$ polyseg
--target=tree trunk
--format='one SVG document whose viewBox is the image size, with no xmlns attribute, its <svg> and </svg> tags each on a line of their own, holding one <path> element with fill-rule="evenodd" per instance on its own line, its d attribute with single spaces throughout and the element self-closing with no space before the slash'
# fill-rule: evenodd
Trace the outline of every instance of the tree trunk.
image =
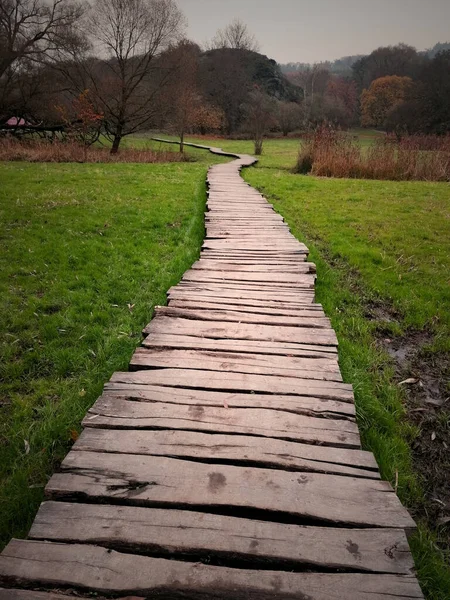
<svg viewBox="0 0 450 600">
<path fill-rule="evenodd" d="M 122 137 L 122 135 L 117 133 L 116 133 L 114 137 L 113 142 L 110 153 L 113 154 L 117 154 Z"/>
<path fill-rule="evenodd" d="M 180 142 L 179 146 L 180 150 L 180 153 L 183 153 L 184 151 L 184 132 L 181 132 L 180 137 Z"/>
</svg>

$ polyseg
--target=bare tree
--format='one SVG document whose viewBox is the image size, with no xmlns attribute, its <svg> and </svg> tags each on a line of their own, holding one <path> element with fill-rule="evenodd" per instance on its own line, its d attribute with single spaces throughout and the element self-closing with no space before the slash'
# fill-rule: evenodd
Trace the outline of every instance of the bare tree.
<svg viewBox="0 0 450 600">
<path fill-rule="evenodd" d="M 185 135 L 195 122 L 197 111 L 201 103 L 201 99 L 197 84 L 198 74 L 199 47 L 187 40 L 183 40 L 180 44 L 172 49 L 165 58 L 174 68 L 172 77 L 162 97 L 162 103 L 165 107 L 165 125 L 168 130 L 178 135 L 180 139 L 180 152 L 184 152 L 184 141 Z"/>
<path fill-rule="evenodd" d="M 76 81 L 79 92 L 88 88 L 97 108 L 104 116 L 104 126 L 106 134 L 112 141 L 112 153 L 117 153 L 122 138 L 151 125 L 158 109 L 157 96 L 168 82 L 171 70 L 161 59 L 162 53 L 180 37 L 184 24 L 184 17 L 173 0 L 95 0 L 86 25 L 88 33 L 94 43 L 93 48 L 97 58 L 86 55 L 76 60 L 76 68 L 69 67 L 65 73 L 72 81 Z"/>
<path fill-rule="evenodd" d="M 65 48 L 68 44 L 72 46 L 75 33 L 73 28 L 83 14 L 83 4 L 67 0 L 53 0 L 49 2 L 42 0 L 0 0 L 0 77 L 20 59 L 26 59 L 30 61 L 42 61 L 51 57 Z"/>
<path fill-rule="evenodd" d="M 249 31 L 247 25 L 238 19 L 235 19 L 223 29 L 219 29 L 210 44 L 210 49 L 230 48 L 243 50 L 247 50 L 256 52 L 259 51 L 259 45 L 255 37 Z"/>
<path fill-rule="evenodd" d="M 291 132 L 295 130 L 296 128 L 301 127 L 304 117 L 304 110 L 302 106 L 294 102 L 277 101 L 277 111 L 276 115 L 278 124 L 282 132 L 285 137 Z"/>
<path fill-rule="evenodd" d="M 323 97 L 325 94 L 330 77 L 330 72 L 320 63 L 309 66 L 295 74 L 294 81 L 304 90 L 305 106 L 305 120 L 309 126 L 316 120 L 317 116 L 322 114 Z"/>
<path fill-rule="evenodd" d="M 257 156 L 262 154 L 264 137 L 272 125 L 276 124 L 275 115 L 276 105 L 274 99 L 270 97 L 258 88 L 256 88 L 249 94 L 248 101 L 244 108 L 247 117 L 246 124 L 254 139 L 254 151 Z"/>
<path fill-rule="evenodd" d="M 207 102 L 201 92 L 199 84 L 199 68 L 200 48 L 191 42 L 185 40 L 172 50 L 172 59 L 175 63 L 176 70 L 163 98 L 166 109 L 166 120 L 165 127 L 170 131 L 178 135 L 180 139 L 180 152 L 184 151 L 185 134 L 197 129 L 201 132 L 218 130 L 223 126 L 224 116 L 219 108 Z"/>
</svg>

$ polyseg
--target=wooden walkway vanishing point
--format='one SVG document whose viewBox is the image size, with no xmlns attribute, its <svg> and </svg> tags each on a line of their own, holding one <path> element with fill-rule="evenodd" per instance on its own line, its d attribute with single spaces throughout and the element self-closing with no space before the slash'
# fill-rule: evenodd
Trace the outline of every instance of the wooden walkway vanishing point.
<svg viewBox="0 0 450 600">
<path fill-rule="evenodd" d="M 351 385 L 343 383 L 338 365 L 336 336 L 320 305 L 314 303 L 315 266 L 307 261 L 308 249 L 293 237 L 283 220 L 257 191 L 244 182 L 238 172 L 255 161 L 251 156 L 238 156 L 237 160 L 210 168 L 207 231 L 200 260 L 185 274 L 180 284 L 168 291 L 169 307 L 159 307 L 145 331 L 145 339 L 132 358 L 129 372 L 115 373 L 83 422 L 84 431 L 46 488 L 46 500 L 41 506 L 27 540 L 12 540 L 0 557 L 0 600 L 66 600 L 70 598 L 145 598 L 239 600 L 392 600 L 422 598 L 406 536 L 416 525 L 388 483 L 381 480 L 373 454 L 361 449 Z"/>
</svg>

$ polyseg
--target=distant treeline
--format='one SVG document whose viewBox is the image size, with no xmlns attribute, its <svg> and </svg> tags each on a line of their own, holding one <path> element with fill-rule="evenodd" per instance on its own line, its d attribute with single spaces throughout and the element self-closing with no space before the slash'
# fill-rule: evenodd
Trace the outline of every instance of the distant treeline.
<svg viewBox="0 0 450 600">
<path fill-rule="evenodd" d="M 320 64 L 320 66 L 327 69 L 333 74 L 347 76 L 352 76 L 352 66 L 358 61 L 366 56 L 362 54 L 346 56 L 332 61 L 322 61 L 319 63 L 305 63 L 299 62 L 279 63 L 282 73 L 287 74 L 297 71 L 303 71 L 313 67 L 316 64 Z M 450 50 L 450 42 L 443 43 L 439 42 L 432 47 L 423 51 L 418 51 L 418 54 L 430 58 L 434 58 L 437 53 L 446 50 Z"/>
<path fill-rule="evenodd" d="M 263 137 L 270 131 L 287 135 L 291 132 L 309 130 L 326 121 L 344 129 L 358 124 L 401 131 L 444 133 L 450 130 L 450 51 L 440 44 L 425 54 L 403 44 L 378 49 L 367 56 L 343 58 L 331 64 L 299 65 L 285 76 L 275 61 L 259 53 L 257 42 L 242 22 L 235 20 L 217 33 L 205 49 L 185 38 L 185 18 L 174 0 L 132 0 L 125 2 L 109 0 L 1 0 L 7 9 L 0 12 L 0 134 L 19 137 L 42 137 L 50 141 L 67 137 L 88 145 L 106 137 L 112 142 L 112 152 L 117 152 L 124 136 L 151 129 L 164 130 L 179 135 L 182 149 L 185 133 L 220 133 L 228 135 L 251 135 L 260 151 Z"/>
<path fill-rule="evenodd" d="M 438 43 L 431 49 L 420 52 L 413 47 L 403 44 L 378 48 L 368 55 L 349 56 L 335 61 L 314 64 L 290 63 L 280 67 L 291 81 L 302 87 L 305 99 L 305 109 L 310 124 L 315 125 L 328 121 L 342 127 L 359 124 L 365 127 L 374 127 L 394 132 L 443 134 L 450 131 L 450 43 Z"/>
</svg>

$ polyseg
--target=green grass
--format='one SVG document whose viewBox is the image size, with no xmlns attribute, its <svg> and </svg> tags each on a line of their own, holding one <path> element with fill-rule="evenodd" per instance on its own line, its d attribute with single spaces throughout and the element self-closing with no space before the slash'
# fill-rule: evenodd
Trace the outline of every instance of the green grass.
<svg viewBox="0 0 450 600">
<path fill-rule="evenodd" d="M 12 537 L 26 534 L 41 499 L 47 479 L 76 437 L 85 412 L 101 392 L 103 384 L 115 370 L 126 370 L 131 354 L 140 341 L 142 328 L 150 320 L 154 304 L 165 304 L 165 291 L 177 282 L 198 255 L 204 232 L 203 217 L 205 198 L 206 163 L 215 162 L 214 156 L 203 153 L 204 164 L 182 163 L 142 165 L 44 164 L 0 163 L 0 267 L 0 328 L 3 333 L 0 345 L 0 411 L 0 540 L 3 545 Z"/>
</svg>

